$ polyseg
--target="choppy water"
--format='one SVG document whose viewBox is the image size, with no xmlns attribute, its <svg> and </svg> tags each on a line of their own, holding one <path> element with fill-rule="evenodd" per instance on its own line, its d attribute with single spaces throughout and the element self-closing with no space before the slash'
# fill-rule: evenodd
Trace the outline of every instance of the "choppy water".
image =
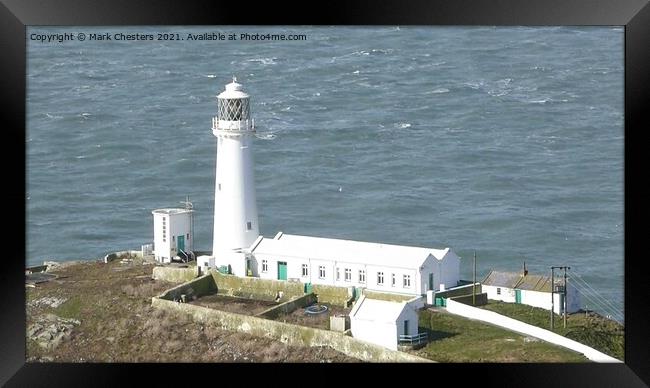
<svg viewBox="0 0 650 388">
<path fill-rule="evenodd" d="M 177 205 L 189 194 L 197 210 L 195 223 L 198 248 L 210 250 L 211 240 L 216 142 L 210 130 L 217 95 L 234 74 L 252 96 L 252 110 L 261 136 L 255 140 L 256 176 L 261 232 L 270 237 L 280 230 L 290 233 L 434 247 L 452 246 L 462 258 L 462 277 L 471 278 L 473 250 L 477 250 L 479 278 L 490 269 L 519 270 L 524 260 L 532 273 L 550 273 L 550 265 L 569 265 L 603 297 L 623 311 L 623 29 L 618 27 L 381 27 L 258 28 L 238 27 L 148 27 L 28 28 L 28 34 L 73 32 L 145 33 L 258 32 L 307 34 L 307 41 L 84 42 L 42 43 L 28 40 L 27 163 L 27 265 L 50 259 L 97 258 L 116 250 L 135 249 L 152 240 L 152 209 Z"/>
</svg>

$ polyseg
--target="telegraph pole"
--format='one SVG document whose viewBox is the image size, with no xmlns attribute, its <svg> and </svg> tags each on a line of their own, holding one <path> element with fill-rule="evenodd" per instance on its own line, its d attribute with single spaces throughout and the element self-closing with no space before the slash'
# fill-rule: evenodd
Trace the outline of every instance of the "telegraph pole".
<svg viewBox="0 0 650 388">
<path fill-rule="evenodd" d="M 567 320 L 567 272 L 566 274 L 567 269 L 570 269 L 570 267 L 563 267 L 564 271 L 564 302 L 564 328 L 566 328 Z"/>
<path fill-rule="evenodd" d="M 550 319 L 551 326 L 551 330 L 555 329 L 554 328 L 554 269 L 557 267 L 552 266 L 551 269 L 552 273 L 551 274 L 551 295 L 552 299 L 551 308 L 551 321 Z"/>
<path fill-rule="evenodd" d="M 566 311 L 567 301 L 566 278 L 566 270 L 571 268 L 567 266 L 551 266 L 552 273 L 551 278 L 551 294 L 552 298 L 551 311 L 551 330 L 555 329 L 554 328 L 554 295 L 555 291 L 554 276 L 554 269 L 564 270 L 564 289 L 562 293 L 564 297 L 563 304 L 562 303 L 564 318 L 564 328 L 566 328 Z"/>
<path fill-rule="evenodd" d="M 476 306 L 475 300 L 476 298 L 475 299 L 476 292 L 475 294 L 476 282 L 476 249 L 474 252 L 473 271 L 473 301 L 472 306 Z"/>
</svg>

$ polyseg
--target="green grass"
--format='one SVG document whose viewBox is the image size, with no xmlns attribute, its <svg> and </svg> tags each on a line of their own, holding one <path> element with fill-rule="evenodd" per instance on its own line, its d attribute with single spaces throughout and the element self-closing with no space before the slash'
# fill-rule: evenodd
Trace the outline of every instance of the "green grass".
<svg viewBox="0 0 650 388">
<path fill-rule="evenodd" d="M 594 314 L 586 315 L 581 313 L 567 315 L 567 327 L 563 328 L 563 319 L 558 314 L 554 315 L 555 325 L 554 332 L 591 347 L 620 360 L 624 361 L 624 327 L 619 323 Z M 496 301 L 491 301 L 486 305 L 480 307 L 536 326 L 550 330 L 550 311 L 532 306 Z"/>
<path fill-rule="evenodd" d="M 418 355 L 440 362 L 584 362 L 588 361 L 583 355 L 558 346 L 528 338 L 513 332 L 494 326 L 454 315 L 441 311 L 435 312 L 428 310 L 421 310 L 419 320 L 420 330 L 426 330 L 429 334 L 430 343 L 425 347 L 417 351 Z"/>
<path fill-rule="evenodd" d="M 73 297 L 68 300 L 59 306 L 54 310 L 56 315 L 61 317 L 68 318 L 81 319 L 80 309 L 81 311 L 82 302 L 81 298 L 77 297 Z"/>
</svg>

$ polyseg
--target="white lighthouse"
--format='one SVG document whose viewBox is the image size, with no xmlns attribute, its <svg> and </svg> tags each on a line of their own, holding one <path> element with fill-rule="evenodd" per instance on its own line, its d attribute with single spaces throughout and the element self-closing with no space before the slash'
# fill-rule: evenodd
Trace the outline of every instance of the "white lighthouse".
<svg viewBox="0 0 650 388">
<path fill-rule="evenodd" d="M 217 96 L 218 108 L 217 116 L 212 119 L 212 130 L 217 139 L 217 149 L 214 218 L 213 248 L 214 266 L 231 265 L 232 274 L 245 276 L 246 255 L 243 251 L 251 246 L 259 236 L 259 230 L 254 177 L 254 165 L 252 147 L 252 142 L 255 131 L 254 122 L 250 114 L 250 96 L 242 90 L 242 86 L 233 76 L 233 81 L 225 86 L 225 90 Z"/>
</svg>

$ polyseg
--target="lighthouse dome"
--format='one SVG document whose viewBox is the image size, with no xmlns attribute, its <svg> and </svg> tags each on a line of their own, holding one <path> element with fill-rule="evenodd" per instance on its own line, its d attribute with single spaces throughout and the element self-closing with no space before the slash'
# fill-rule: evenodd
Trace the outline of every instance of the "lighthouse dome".
<svg viewBox="0 0 650 388">
<path fill-rule="evenodd" d="M 238 99 L 249 98 L 249 95 L 242 90 L 242 84 L 238 83 L 235 77 L 233 77 L 233 81 L 225 86 L 225 90 L 217 96 L 220 99 Z"/>
</svg>

